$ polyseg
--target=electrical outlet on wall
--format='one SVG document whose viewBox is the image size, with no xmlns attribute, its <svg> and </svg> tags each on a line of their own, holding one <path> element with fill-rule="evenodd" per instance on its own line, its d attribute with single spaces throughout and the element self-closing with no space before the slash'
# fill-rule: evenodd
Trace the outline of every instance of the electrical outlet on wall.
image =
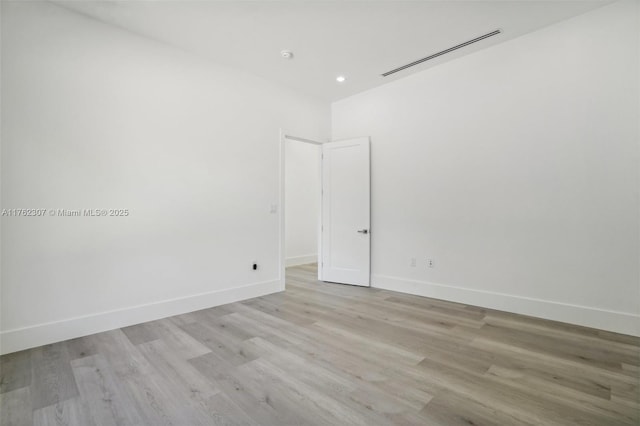
<svg viewBox="0 0 640 426">
<path fill-rule="evenodd" d="M 433 259 L 427 259 L 427 267 L 430 268 L 434 268 L 434 263 Z"/>
<path fill-rule="evenodd" d="M 412 267 L 416 267 L 416 258 L 411 258 L 410 261 L 410 266 Z"/>
</svg>

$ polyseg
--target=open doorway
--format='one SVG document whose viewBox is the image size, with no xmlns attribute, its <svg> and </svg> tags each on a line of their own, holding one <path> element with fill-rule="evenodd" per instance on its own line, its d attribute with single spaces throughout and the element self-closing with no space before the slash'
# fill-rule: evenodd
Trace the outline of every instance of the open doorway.
<svg viewBox="0 0 640 426">
<path fill-rule="evenodd" d="M 321 222 L 320 218 L 321 212 L 321 142 L 294 136 L 283 134 L 281 140 L 281 145 L 283 165 L 282 170 L 283 193 L 282 208 L 283 215 L 282 256 L 283 278 L 285 274 L 285 268 L 304 268 L 308 272 L 317 270 L 318 259 L 321 252 L 320 238 Z"/>
<path fill-rule="evenodd" d="M 280 223 L 281 235 L 280 249 L 282 288 L 285 289 L 285 280 L 293 268 L 303 269 L 302 274 L 309 280 L 313 274 L 320 281 L 370 287 L 370 137 L 362 137 L 322 143 L 281 133 L 281 208 Z"/>
</svg>

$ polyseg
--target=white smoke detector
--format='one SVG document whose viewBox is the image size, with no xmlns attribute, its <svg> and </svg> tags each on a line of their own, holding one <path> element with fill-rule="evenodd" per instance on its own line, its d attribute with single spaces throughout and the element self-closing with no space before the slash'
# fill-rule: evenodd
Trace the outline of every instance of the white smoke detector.
<svg viewBox="0 0 640 426">
<path fill-rule="evenodd" d="M 281 56 L 286 59 L 292 59 L 293 57 L 293 52 L 289 50 L 282 50 L 281 52 Z"/>
</svg>

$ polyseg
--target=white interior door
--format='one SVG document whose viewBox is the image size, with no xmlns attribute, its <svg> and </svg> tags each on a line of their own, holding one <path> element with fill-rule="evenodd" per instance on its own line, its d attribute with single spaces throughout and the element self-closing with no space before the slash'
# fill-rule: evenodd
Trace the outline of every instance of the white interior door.
<svg viewBox="0 0 640 426">
<path fill-rule="evenodd" d="M 369 138 L 366 137 L 322 144 L 322 232 L 321 279 L 325 281 L 364 286 L 370 286 L 370 153 Z"/>
</svg>

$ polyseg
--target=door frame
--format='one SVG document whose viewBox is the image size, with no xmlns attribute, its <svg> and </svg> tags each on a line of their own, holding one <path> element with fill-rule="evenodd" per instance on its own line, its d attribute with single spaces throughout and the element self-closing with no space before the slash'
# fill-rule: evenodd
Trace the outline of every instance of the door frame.
<svg viewBox="0 0 640 426">
<path fill-rule="evenodd" d="M 322 237 L 321 233 L 322 227 L 322 146 L 325 143 L 306 138 L 295 136 L 281 128 L 279 138 L 279 203 L 279 235 L 280 237 L 279 246 L 280 275 L 279 280 L 283 291 L 285 288 L 286 266 L 285 222 L 285 164 L 286 158 L 285 154 L 286 148 L 286 141 L 288 140 L 311 144 L 315 145 L 319 147 L 317 158 L 319 168 L 317 195 L 319 199 L 320 210 L 318 213 L 317 233 L 318 239 L 318 263 L 320 263 L 322 258 Z M 319 265 L 318 270 L 318 280 L 322 281 L 322 269 Z"/>
</svg>

